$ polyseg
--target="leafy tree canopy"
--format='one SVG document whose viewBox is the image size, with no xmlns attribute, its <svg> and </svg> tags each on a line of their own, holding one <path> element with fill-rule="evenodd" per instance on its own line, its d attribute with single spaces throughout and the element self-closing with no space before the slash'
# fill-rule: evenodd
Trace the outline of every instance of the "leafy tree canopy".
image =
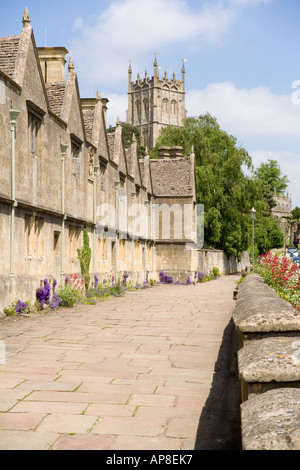
<svg viewBox="0 0 300 470">
<path fill-rule="evenodd" d="M 300 220 L 300 209 L 297 205 L 292 211 L 292 219 L 295 220 Z"/>
<path fill-rule="evenodd" d="M 252 229 L 250 215 L 251 208 L 255 207 L 257 214 L 255 225 L 259 238 L 258 248 L 260 253 L 272 247 L 282 246 L 283 238 L 277 222 L 271 215 L 271 208 L 275 206 L 264 178 L 256 176 L 246 177 L 244 170 L 248 169 L 253 173 L 252 159 L 246 150 L 238 145 L 237 139 L 221 129 L 216 119 L 209 114 L 197 117 L 190 117 L 185 120 L 185 125 L 179 128 L 170 126 L 163 129 L 155 147 L 150 153 L 151 158 L 157 158 L 160 146 L 182 146 L 186 155 L 194 151 L 195 156 L 197 195 L 198 203 L 204 204 L 205 216 L 205 244 L 224 251 L 229 255 L 233 255 L 239 258 L 242 252 L 250 248 L 252 237 Z M 272 162 L 272 171 L 277 168 Z"/>
<path fill-rule="evenodd" d="M 282 175 L 281 170 L 278 164 L 275 160 L 269 159 L 266 161 L 269 163 L 262 163 L 259 168 L 254 171 L 254 177 L 259 180 L 264 181 L 267 185 L 270 191 L 274 192 L 275 190 L 278 195 L 284 195 L 288 186 L 289 181 L 287 175 Z"/>
<path fill-rule="evenodd" d="M 145 154 L 145 147 L 141 145 L 141 137 L 140 132 L 137 127 L 125 122 L 121 122 L 124 147 L 129 149 L 132 143 L 133 133 L 135 136 L 137 141 L 138 147 L 138 152 L 139 156 L 144 156 Z M 110 133 L 115 131 L 116 127 L 114 127 L 110 126 L 107 132 Z"/>
</svg>

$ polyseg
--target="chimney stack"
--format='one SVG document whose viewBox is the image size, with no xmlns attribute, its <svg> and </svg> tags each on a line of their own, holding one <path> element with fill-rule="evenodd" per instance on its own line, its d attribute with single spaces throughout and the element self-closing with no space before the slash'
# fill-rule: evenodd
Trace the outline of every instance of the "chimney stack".
<svg viewBox="0 0 300 470">
<path fill-rule="evenodd" d="M 45 83 L 51 83 L 60 82 L 65 80 L 65 66 L 66 62 L 65 57 L 68 53 L 67 49 L 63 47 L 39 47 L 37 49 L 41 66 L 43 73 Z"/>
<path fill-rule="evenodd" d="M 166 147 L 160 147 L 158 150 L 158 158 L 160 159 L 164 159 L 168 158 L 169 160 L 170 156 L 170 147 L 164 146 Z"/>
</svg>

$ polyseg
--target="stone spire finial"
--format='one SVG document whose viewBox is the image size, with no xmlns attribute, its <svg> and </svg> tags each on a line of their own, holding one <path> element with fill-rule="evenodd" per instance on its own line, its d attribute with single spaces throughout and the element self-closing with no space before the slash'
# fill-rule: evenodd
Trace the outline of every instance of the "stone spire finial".
<svg viewBox="0 0 300 470">
<path fill-rule="evenodd" d="M 30 24 L 31 22 L 31 20 L 29 14 L 28 9 L 26 6 L 25 8 L 22 20 L 24 28 L 27 24 Z"/>
<path fill-rule="evenodd" d="M 99 90 L 97 90 L 96 98 L 97 100 L 101 100 L 101 96 Z"/>
<path fill-rule="evenodd" d="M 154 77 L 155 79 L 159 79 L 158 64 L 157 59 L 155 54 L 154 67 Z"/>
</svg>

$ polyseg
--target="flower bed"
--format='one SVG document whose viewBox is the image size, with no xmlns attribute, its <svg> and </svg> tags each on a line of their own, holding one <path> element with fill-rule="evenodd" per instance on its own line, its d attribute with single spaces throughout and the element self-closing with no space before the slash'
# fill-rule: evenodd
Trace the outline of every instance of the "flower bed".
<svg viewBox="0 0 300 470">
<path fill-rule="evenodd" d="M 86 291 L 84 279 L 75 274 L 66 277 L 64 281 L 58 285 L 56 280 L 45 279 L 41 281 L 41 285 L 36 291 L 36 299 L 34 303 L 30 301 L 23 302 L 20 300 L 15 300 L 9 308 L 4 309 L 4 313 L 8 316 L 18 316 L 26 314 L 35 313 L 61 307 L 72 307 L 77 304 L 95 304 L 99 301 L 112 297 L 121 297 L 126 291 L 137 290 L 142 288 L 151 287 L 158 284 L 189 285 L 206 282 L 217 277 L 213 274 L 213 270 L 209 275 L 196 271 L 192 277 L 188 276 L 186 282 L 175 281 L 173 277 L 168 275 L 161 271 L 159 275 L 160 281 L 157 282 L 149 278 L 149 271 L 146 272 L 146 281 L 140 285 L 135 285 L 129 281 L 129 274 L 125 271 L 122 276 L 122 280 L 115 282 L 115 278 L 113 274 L 110 280 L 103 279 L 101 283 L 95 274 L 94 279 L 93 286 Z M 217 268 L 212 268 L 218 271 Z"/>
<path fill-rule="evenodd" d="M 259 274 L 270 287 L 274 288 L 280 297 L 291 303 L 294 308 L 300 311 L 300 272 L 299 265 L 291 259 L 283 255 L 273 254 L 269 252 L 260 257 L 259 264 L 255 267 L 255 271 Z"/>
</svg>

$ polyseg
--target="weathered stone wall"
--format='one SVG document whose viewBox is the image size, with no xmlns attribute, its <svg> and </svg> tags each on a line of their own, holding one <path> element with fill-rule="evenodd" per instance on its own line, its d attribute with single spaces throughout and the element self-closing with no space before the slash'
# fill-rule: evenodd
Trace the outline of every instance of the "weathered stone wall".
<svg viewBox="0 0 300 470">
<path fill-rule="evenodd" d="M 219 250 L 213 250 L 203 249 L 198 251 L 198 271 L 201 272 L 209 273 L 213 267 L 218 267 L 221 274 L 230 274 L 240 272 L 249 269 L 250 265 L 250 261 L 248 252 L 244 252 L 241 257 L 240 262 L 235 256 L 228 257 L 223 251 Z"/>
<path fill-rule="evenodd" d="M 300 450 L 300 313 L 291 306 L 291 304 L 280 298 L 276 292 L 264 283 L 263 279 L 258 274 L 249 274 L 239 286 L 236 307 L 233 313 L 233 320 L 239 335 L 240 343 L 240 348 L 238 352 L 238 363 L 242 392 L 241 419 L 242 423 L 242 442 L 244 450 Z"/>
</svg>

